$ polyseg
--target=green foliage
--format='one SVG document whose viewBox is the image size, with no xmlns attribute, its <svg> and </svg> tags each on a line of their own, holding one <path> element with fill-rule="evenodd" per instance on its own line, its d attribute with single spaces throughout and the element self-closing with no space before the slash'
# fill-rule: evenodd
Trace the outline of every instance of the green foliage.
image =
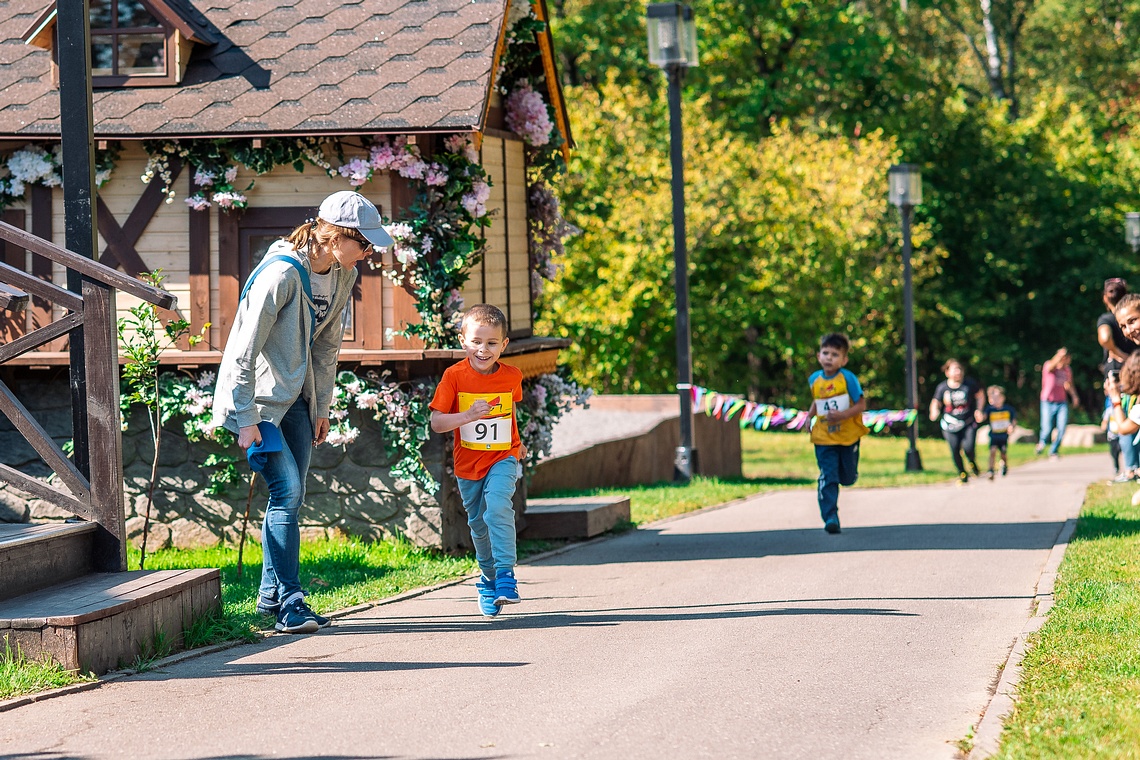
<svg viewBox="0 0 1140 760">
<path fill-rule="evenodd" d="M 67 670 L 49 658 L 30 660 L 18 649 L 13 650 L 5 637 L 3 650 L 0 654 L 0 701 L 23 695 L 71 685 L 79 682 L 95 680 L 92 675 L 80 674 Z"/>
<path fill-rule="evenodd" d="M 901 315 L 901 262 L 885 231 L 892 222 L 878 185 L 896 154 L 893 143 L 877 133 L 856 140 L 774 126 L 772 137 L 759 142 L 723 131 L 714 121 L 697 120 L 685 133 L 689 269 L 694 373 L 704 385 L 769 401 L 799 402 L 808 374 L 816 368 L 815 347 L 820 333 L 841 329 L 853 337 L 853 366 L 872 387 L 883 383 L 901 368 L 897 339 Z M 576 92 L 576 131 L 591 135 L 591 149 L 574 154 L 566 198 L 571 220 L 584 233 L 568 242 L 565 271 L 549 293 L 552 315 L 538 326 L 543 331 L 575 339 L 568 358 L 577 379 L 607 392 L 667 392 L 675 380 L 674 303 L 670 174 L 662 108 L 630 87 L 609 83 L 598 94 L 588 89 Z M 939 268 L 937 248 L 921 247 L 917 263 L 935 273 Z M 920 226 L 915 239 L 924 243 L 930 235 Z"/>
</svg>

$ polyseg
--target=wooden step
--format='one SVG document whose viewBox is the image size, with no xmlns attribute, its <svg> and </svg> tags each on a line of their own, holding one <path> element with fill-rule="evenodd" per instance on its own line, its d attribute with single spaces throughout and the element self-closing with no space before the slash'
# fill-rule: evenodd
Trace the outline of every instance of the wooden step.
<svg viewBox="0 0 1140 760">
<path fill-rule="evenodd" d="M 543 539 L 560 538 L 589 538 L 604 533 L 621 523 L 630 521 L 630 501 L 628 497 L 610 496 L 593 497 L 541 498 L 528 499 L 525 514 L 527 521 L 525 529 L 519 534 L 523 538 Z"/>
<path fill-rule="evenodd" d="M 101 674 L 130 663 L 140 654 L 153 650 L 157 634 L 161 633 L 173 652 L 183 647 L 183 632 L 202 616 L 221 610 L 220 573 L 217 569 L 168 570 L 93 574 L 45 589 L 0 602 L 0 638 L 14 649 L 18 647 L 29 659 L 48 654 L 66 668 Z"/>
<path fill-rule="evenodd" d="M 92 571 L 92 542 L 97 526 L 89 522 L 67 522 L 63 523 L 37 524 L 23 523 L 16 524 L 0 523 L 0 601 L 52 586 L 87 574 Z"/>
</svg>

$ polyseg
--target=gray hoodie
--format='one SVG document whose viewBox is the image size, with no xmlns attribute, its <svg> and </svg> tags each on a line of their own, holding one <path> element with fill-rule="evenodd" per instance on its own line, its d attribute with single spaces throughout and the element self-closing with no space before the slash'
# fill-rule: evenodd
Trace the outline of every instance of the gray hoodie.
<svg viewBox="0 0 1140 760">
<path fill-rule="evenodd" d="M 214 394 L 213 421 L 236 433 L 242 428 L 266 421 L 278 426 L 290 407 L 302 395 L 308 403 L 311 421 L 328 416 L 333 394 L 337 360 L 344 329 L 343 313 L 351 296 L 357 273 L 355 269 L 339 271 L 336 276 L 328 315 L 311 336 L 310 308 L 312 303 L 305 293 L 300 275 L 290 263 L 281 261 L 271 263 L 255 278 L 246 296 L 239 302 L 234 324 L 225 347 Z M 267 250 L 266 257 L 282 254 L 295 258 L 311 273 L 310 264 L 306 256 L 294 250 L 286 240 L 278 240 Z"/>
</svg>

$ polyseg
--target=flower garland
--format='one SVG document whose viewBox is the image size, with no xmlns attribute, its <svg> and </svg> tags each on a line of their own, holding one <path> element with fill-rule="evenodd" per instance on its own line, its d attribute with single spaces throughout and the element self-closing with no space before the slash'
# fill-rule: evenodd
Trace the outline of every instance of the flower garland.
<svg viewBox="0 0 1140 760">
<path fill-rule="evenodd" d="M 751 402 L 740 397 L 720 393 L 695 385 L 691 388 L 694 410 L 724 421 L 730 421 L 739 413 L 739 424 L 742 429 L 750 426 L 757 430 L 766 430 L 782 426 L 794 431 L 802 430 L 814 416 L 813 412 L 775 405 Z M 908 428 L 917 418 L 917 409 L 900 410 L 869 410 L 863 413 L 863 422 L 874 432 L 878 433 L 901 421 Z"/>
<path fill-rule="evenodd" d="M 13 203 L 22 200 L 28 185 L 42 185 L 48 187 L 56 187 L 62 185 L 61 146 L 57 144 L 52 150 L 34 144 L 30 144 L 8 156 L 6 161 L 0 162 L 0 210 Z"/>
<path fill-rule="evenodd" d="M 545 282 L 553 282 L 560 269 L 558 260 L 564 253 L 563 241 L 580 231 L 563 218 L 559 201 L 553 189 L 567 172 L 561 149 L 564 140 L 554 126 L 552 105 L 541 94 L 548 90 L 536 36 L 546 32 L 546 23 L 537 18 L 531 0 L 511 0 L 508 12 L 507 49 L 496 77 L 500 93 L 505 97 L 505 120 L 508 127 L 522 138 L 528 149 L 528 241 L 532 297 L 541 298 Z"/>
<path fill-rule="evenodd" d="M 552 430 L 561 417 L 576 406 L 588 409 L 593 390 L 584 388 L 561 374 L 549 373 L 523 381 L 523 401 L 516 406 L 517 422 L 521 440 L 528 450 L 526 466 L 530 472 L 541 459 L 549 455 L 552 447 Z"/>
<path fill-rule="evenodd" d="M 420 338 L 429 349 L 459 346 L 459 324 L 463 303 L 460 293 L 472 267 L 482 259 L 486 243 L 477 232 L 490 224 L 486 204 L 490 196 L 490 182 L 469 135 L 457 134 L 443 140 L 444 149 L 429 162 L 422 158 L 419 148 L 400 137 L 392 141 L 382 137 L 372 146 L 367 164 L 347 164 L 340 170 L 344 175 L 366 181 L 378 170 L 394 171 L 416 183 L 417 195 L 407 219 L 390 224 L 387 228 L 396 243 L 391 250 L 398 265 L 383 272 L 394 284 L 405 287 L 415 296 L 420 323 L 406 326 L 400 335 Z"/>
<path fill-rule="evenodd" d="M 373 419 L 379 423 L 384 440 L 386 452 L 392 461 L 391 472 L 395 477 L 416 482 L 430 493 L 438 492 L 439 485 L 425 465 L 422 455 L 422 447 L 431 435 L 429 403 L 434 393 L 434 384 L 422 381 L 409 383 L 389 382 L 386 373 L 379 375 L 371 374 L 363 378 L 350 371 L 341 371 L 336 377 L 333 401 L 330 411 L 331 428 L 326 441 L 332 445 L 345 446 L 356 441 L 360 431 L 349 421 L 349 409 L 371 410 Z"/>
</svg>

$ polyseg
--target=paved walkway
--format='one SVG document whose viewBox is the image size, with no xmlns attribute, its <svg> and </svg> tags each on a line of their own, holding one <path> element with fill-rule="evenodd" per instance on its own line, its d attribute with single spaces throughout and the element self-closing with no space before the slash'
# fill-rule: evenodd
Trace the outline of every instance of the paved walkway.
<svg viewBox="0 0 1140 760">
<path fill-rule="evenodd" d="M 316 636 L 269 639 L 0 715 L 0 756 L 34 758 L 515 758 L 950 758 L 985 705 L 998 670 L 1028 616 L 1038 575 L 1065 520 L 1078 512 L 1086 482 L 1108 475 L 1107 457 L 1086 455 L 1034 463 L 993 484 L 847 491 L 841 496 L 842 535 L 823 533 L 811 491 L 765 495 L 589 545 L 519 569 L 525 602 L 493 622 L 477 617 L 471 582 L 349 617 Z"/>
</svg>

